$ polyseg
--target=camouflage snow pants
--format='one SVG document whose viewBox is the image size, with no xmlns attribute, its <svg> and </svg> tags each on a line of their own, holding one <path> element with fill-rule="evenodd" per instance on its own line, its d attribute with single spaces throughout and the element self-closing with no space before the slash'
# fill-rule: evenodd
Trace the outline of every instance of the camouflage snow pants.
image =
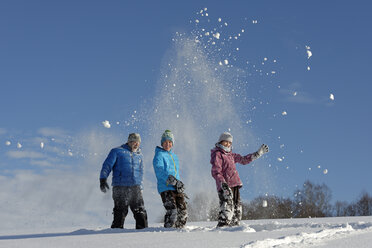
<svg viewBox="0 0 372 248">
<path fill-rule="evenodd" d="M 222 190 L 218 192 L 219 199 L 220 205 L 220 210 L 218 220 L 218 227 L 229 226 L 238 226 L 242 217 L 242 206 L 240 198 L 239 186 L 235 187 L 232 187 L 229 195 L 225 195 Z"/>
<path fill-rule="evenodd" d="M 147 217 L 147 213 L 145 209 L 144 204 L 142 193 L 140 186 L 114 186 L 113 189 L 113 195 L 112 195 L 114 202 L 113 216 L 114 216 L 111 228 L 123 228 L 124 221 L 128 213 L 128 208 L 129 206 L 135 218 L 136 224 L 136 229 L 140 229 L 148 227 Z"/>
<path fill-rule="evenodd" d="M 160 194 L 162 199 L 163 205 L 166 209 L 166 213 L 164 219 L 164 227 L 169 228 L 173 227 L 178 228 L 182 228 L 185 226 L 187 219 L 188 216 L 187 211 L 187 205 L 185 199 L 184 194 L 180 193 L 178 193 L 175 191 L 165 191 Z"/>
</svg>

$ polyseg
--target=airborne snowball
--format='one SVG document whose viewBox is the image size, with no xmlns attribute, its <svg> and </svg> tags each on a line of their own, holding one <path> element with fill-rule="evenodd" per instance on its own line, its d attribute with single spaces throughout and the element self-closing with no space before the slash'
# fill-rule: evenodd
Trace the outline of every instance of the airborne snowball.
<svg viewBox="0 0 372 248">
<path fill-rule="evenodd" d="M 263 200 L 262 205 L 262 207 L 266 208 L 268 204 L 267 201 L 268 200 Z"/>
<path fill-rule="evenodd" d="M 103 126 L 106 128 L 110 128 L 111 126 L 110 122 L 107 120 L 106 120 L 102 122 Z"/>
</svg>

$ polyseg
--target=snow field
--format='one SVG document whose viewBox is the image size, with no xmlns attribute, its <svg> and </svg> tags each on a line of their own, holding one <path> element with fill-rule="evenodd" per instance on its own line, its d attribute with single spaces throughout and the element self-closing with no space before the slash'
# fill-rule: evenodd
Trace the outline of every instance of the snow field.
<svg viewBox="0 0 372 248">
<path fill-rule="evenodd" d="M 130 225 L 127 229 L 119 230 L 107 228 L 80 229 L 75 231 L 63 231 L 55 232 L 51 231 L 33 230 L 33 234 L 0 235 L 0 247 L 25 247 L 29 248 L 38 247 L 90 247 L 94 248 L 107 247 L 113 248 L 118 247 L 150 247 L 154 248 L 179 247 L 240 247 L 244 248 L 285 247 L 336 247 L 340 248 L 347 247 L 371 247 L 372 235 L 372 217 L 345 217 L 301 219 L 255 220 L 243 221 L 240 227 L 215 228 L 217 222 L 203 222 L 189 223 L 184 230 L 162 228 L 161 224 L 151 224 L 149 228 L 141 230 L 136 230 Z"/>
</svg>

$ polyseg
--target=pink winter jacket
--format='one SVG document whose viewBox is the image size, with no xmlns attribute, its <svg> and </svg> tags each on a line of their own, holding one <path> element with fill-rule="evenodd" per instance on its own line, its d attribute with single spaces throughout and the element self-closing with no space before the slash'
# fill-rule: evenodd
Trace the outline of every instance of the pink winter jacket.
<svg viewBox="0 0 372 248">
<path fill-rule="evenodd" d="M 213 177 L 216 181 L 217 190 L 220 191 L 221 189 L 221 183 L 226 182 L 230 188 L 231 187 L 242 186 L 242 183 L 238 174 L 235 163 L 239 163 L 244 165 L 249 163 L 252 161 L 251 154 L 244 156 L 234 153 L 225 151 L 219 147 L 215 147 L 215 148 L 211 150 L 211 158 L 210 162 L 212 165 L 211 173 Z"/>
</svg>

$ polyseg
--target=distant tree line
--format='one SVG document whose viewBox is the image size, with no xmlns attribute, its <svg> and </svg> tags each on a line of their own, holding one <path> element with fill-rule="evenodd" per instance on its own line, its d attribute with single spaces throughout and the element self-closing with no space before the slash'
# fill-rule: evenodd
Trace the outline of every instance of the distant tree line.
<svg viewBox="0 0 372 248">
<path fill-rule="evenodd" d="M 294 192 L 293 198 L 282 198 L 275 196 L 260 196 L 248 202 L 243 202 L 243 220 L 256 219 L 300 218 L 323 217 L 346 216 L 372 216 L 372 198 L 367 192 L 363 192 L 359 198 L 354 202 L 350 203 L 343 201 L 337 201 L 333 206 L 331 203 L 331 190 L 324 184 L 320 185 L 314 184 L 307 180 L 303 185 L 302 189 L 299 189 Z M 216 221 L 219 210 L 217 199 L 212 200 L 204 194 L 197 194 L 189 203 L 189 221 Z"/>
</svg>

